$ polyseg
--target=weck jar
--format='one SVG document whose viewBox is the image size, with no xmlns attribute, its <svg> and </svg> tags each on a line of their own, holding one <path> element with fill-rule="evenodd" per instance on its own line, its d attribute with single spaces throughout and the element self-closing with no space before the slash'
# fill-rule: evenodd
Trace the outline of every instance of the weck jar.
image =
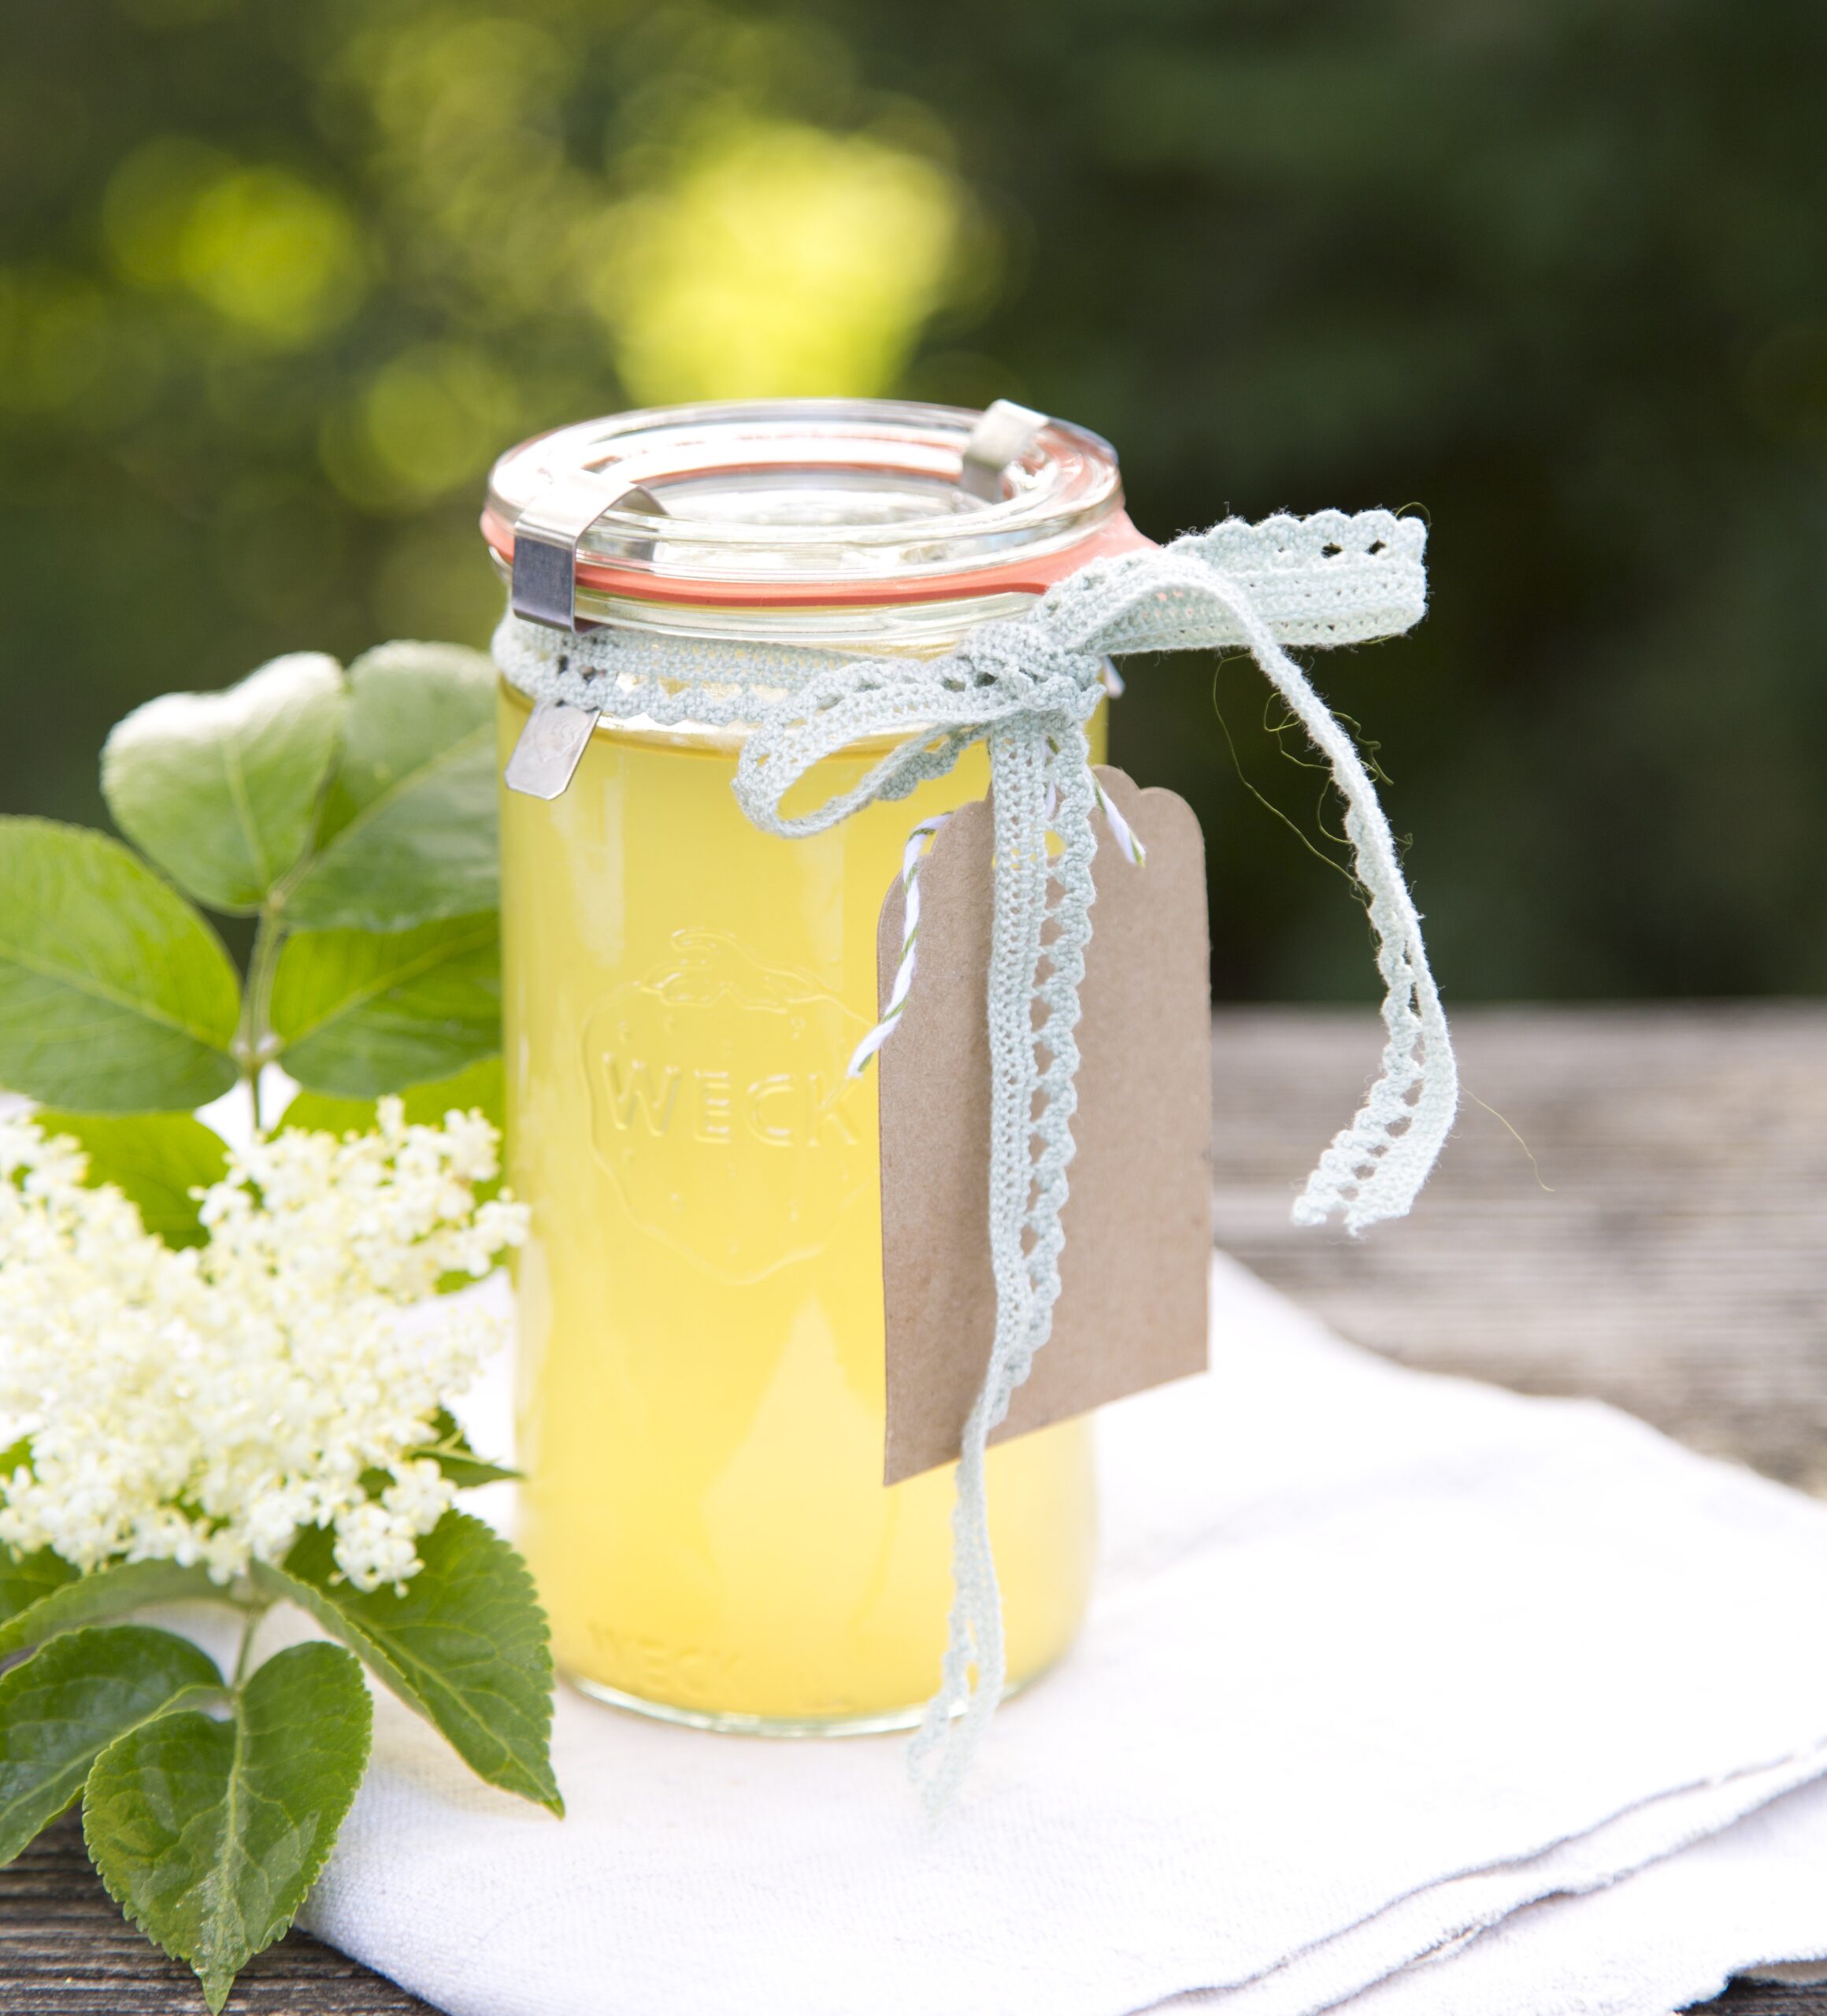
<svg viewBox="0 0 1827 2016">
<path fill-rule="evenodd" d="M 936 1684 L 951 1593 L 950 1469 L 884 1485 L 884 1338 L 875 1074 L 846 1069 L 878 1013 L 877 922 L 912 826 L 987 791 L 982 746 L 903 800 L 871 802 L 825 833 L 785 840 L 751 826 L 731 791 L 743 728 L 573 717 L 554 758 L 528 694 L 500 682 L 504 1013 L 510 1177 L 532 1219 L 517 1271 L 522 1532 L 565 1673 L 602 1699 L 702 1726 L 795 1733 L 910 1724 Z M 896 402 L 717 404 L 617 415 L 544 435 L 504 454 L 492 472 L 483 529 L 522 617 L 676 658 L 757 647 L 880 658 L 941 653 L 976 623 L 1015 613 L 1090 557 L 1135 545 L 1112 450 L 1084 430 L 999 404 L 987 414 Z M 1070 1644 L 1085 1604 L 1096 1524 L 1091 1421 L 1076 1418 L 999 1444 L 988 1455 L 988 1497 L 1013 1686 L 1045 1670 Z M 821 800 L 854 784 L 888 745 L 862 745 L 821 762 L 807 793 Z"/>
</svg>

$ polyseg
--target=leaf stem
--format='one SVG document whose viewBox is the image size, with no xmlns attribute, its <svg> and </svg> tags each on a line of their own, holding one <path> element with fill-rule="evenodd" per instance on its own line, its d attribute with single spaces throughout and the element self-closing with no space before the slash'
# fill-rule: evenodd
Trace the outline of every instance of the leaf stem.
<svg viewBox="0 0 1827 2016">
<path fill-rule="evenodd" d="M 247 1677 L 248 1663 L 257 1632 L 270 1606 L 263 1604 L 246 1606 L 232 1686 L 238 1692 Z"/>
<path fill-rule="evenodd" d="M 250 1099 L 254 1131 L 258 1136 L 261 1128 L 259 1091 L 260 1073 L 271 1051 L 270 1006 L 274 979 L 285 932 L 280 906 L 269 899 L 260 912 L 246 980 L 241 1023 L 235 1042 L 235 1053 Z"/>
</svg>

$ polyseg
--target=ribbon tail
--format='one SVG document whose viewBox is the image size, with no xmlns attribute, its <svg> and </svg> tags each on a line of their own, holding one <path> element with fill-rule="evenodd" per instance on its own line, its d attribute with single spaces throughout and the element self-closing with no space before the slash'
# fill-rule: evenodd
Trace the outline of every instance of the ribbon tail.
<svg viewBox="0 0 1827 2016">
<path fill-rule="evenodd" d="M 980 1390 L 964 1432 L 952 1515 L 954 1594 L 940 1688 L 929 1702 L 908 1752 L 908 1771 L 928 1815 L 936 1819 L 959 1790 L 1005 1688 L 1006 1663 L 999 1591 L 988 1523 L 985 1468 L 994 1399 L 992 1377 Z"/>
<path fill-rule="evenodd" d="M 1035 1293 L 1034 1258 L 1024 1249 L 1037 1169 L 1029 1147 L 1039 1080 L 1032 1008 L 1037 969 L 1043 956 L 1051 872 L 1047 847 L 1047 736 L 1043 725 L 1022 725 L 991 735 L 995 847 L 993 932 L 986 1004 L 991 1065 L 991 1143 L 988 1226 L 996 1297 L 995 1326 L 986 1375 L 963 1432 L 953 1516 L 954 1594 L 940 1684 L 909 1752 L 909 1770 L 930 1814 L 938 1814 L 955 1795 L 1005 1689 L 1006 1659 L 999 1592 L 988 1527 L 985 1470 L 988 1443 L 1050 1327 L 1053 1295 Z"/>
<path fill-rule="evenodd" d="M 1381 1014 L 1387 1032 L 1380 1074 L 1354 1120 L 1326 1148 L 1292 1209 L 1295 1222 L 1317 1225 L 1338 1212 L 1351 1233 L 1408 1212 L 1432 1168 L 1455 1117 L 1458 1095 L 1457 1067 L 1445 1017 L 1423 943 L 1420 919 L 1403 877 L 1394 838 L 1372 782 L 1351 740 L 1245 596 L 1220 591 L 1242 628 L 1253 656 L 1329 763 L 1335 784 L 1347 802 L 1346 831 L 1377 942 L 1377 965 L 1386 986 Z"/>
</svg>

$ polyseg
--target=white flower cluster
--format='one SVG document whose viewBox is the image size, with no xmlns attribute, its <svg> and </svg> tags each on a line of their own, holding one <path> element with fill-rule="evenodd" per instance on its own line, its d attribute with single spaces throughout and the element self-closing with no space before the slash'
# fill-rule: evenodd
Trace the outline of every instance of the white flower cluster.
<svg viewBox="0 0 1827 2016">
<path fill-rule="evenodd" d="M 409 1453 L 432 1440 L 435 1412 L 467 1387 L 499 1339 L 500 1323 L 463 1298 L 417 1321 L 405 1314 L 453 1272 L 480 1277 L 502 1248 L 524 1237 L 524 1207 L 502 1198 L 477 1204 L 474 1188 L 496 1174 L 496 1130 L 480 1114 L 449 1114 L 441 1128 L 406 1125 L 396 1099 L 380 1101 L 378 1128 L 363 1136 L 284 1131 L 237 1155 L 200 1206 L 207 1243 L 175 1251 L 143 1229 L 136 1208 L 113 1187 L 85 1188 L 86 1158 L 67 1138 L 46 1139 L 31 1121 L 0 1120 L 0 1438 L 29 1437 L 29 1456 L 0 1476 L 0 1540 L 24 1552 L 46 1546 L 82 1569 L 113 1558 L 201 1563 L 222 1584 L 255 1562 L 278 1562 L 302 1527 L 332 1527 L 337 1565 L 361 1588 L 400 1584 L 417 1569 L 417 1539 L 435 1526 L 454 1495 L 434 1460 Z"/>
</svg>

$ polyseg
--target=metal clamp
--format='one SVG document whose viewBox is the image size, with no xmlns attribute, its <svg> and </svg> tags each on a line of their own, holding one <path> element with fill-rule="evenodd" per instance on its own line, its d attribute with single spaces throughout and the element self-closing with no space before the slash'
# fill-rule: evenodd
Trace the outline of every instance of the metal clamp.
<svg viewBox="0 0 1827 2016">
<path fill-rule="evenodd" d="M 579 622 L 575 603 L 577 546 L 586 532 L 610 509 L 624 505 L 658 517 L 667 517 L 664 505 L 639 486 L 610 491 L 595 472 L 575 472 L 556 479 L 529 502 L 516 521 L 510 603 L 517 617 L 573 632 L 595 626 Z M 558 799 L 569 787 L 601 713 L 548 696 L 538 701 L 519 736 L 502 775 L 507 789 L 546 801 Z M 651 558 L 652 545 L 648 542 L 629 557 Z"/>
<path fill-rule="evenodd" d="M 663 518 L 665 507 L 639 486 L 610 492 L 599 472 L 579 471 L 558 477 L 528 504 L 516 521 L 511 593 L 512 608 L 517 617 L 573 632 L 591 626 L 579 624 L 576 603 L 576 568 L 579 543 L 606 512 L 620 504 Z M 562 795 L 574 776 L 601 713 L 552 697 L 536 703 L 503 772 L 506 786 L 517 793 L 550 801 Z M 1002 501 L 1005 472 L 1030 447 L 1049 417 L 1010 401 L 999 399 L 982 413 L 966 441 L 961 460 L 959 487 L 986 503 Z"/>
<path fill-rule="evenodd" d="M 968 495 L 988 503 L 1002 501 L 1004 475 L 1010 465 L 1023 455 L 1049 421 L 1049 417 L 1007 400 L 997 400 L 984 410 L 968 437 L 962 454 L 958 486 Z"/>
<path fill-rule="evenodd" d="M 548 801 L 561 796 L 569 785 L 600 718 L 599 710 L 577 707 L 561 699 L 548 696 L 538 700 L 517 739 L 502 775 L 506 788 L 518 794 Z"/>
<path fill-rule="evenodd" d="M 531 500 L 516 519 L 510 594 L 513 613 L 524 619 L 574 632 L 581 628 L 576 607 L 576 570 L 578 545 L 584 535 L 610 509 L 623 505 L 661 518 L 667 516 L 664 506 L 639 486 L 610 489 L 598 472 L 578 470 L 558 477 Z"/>
</svg>

